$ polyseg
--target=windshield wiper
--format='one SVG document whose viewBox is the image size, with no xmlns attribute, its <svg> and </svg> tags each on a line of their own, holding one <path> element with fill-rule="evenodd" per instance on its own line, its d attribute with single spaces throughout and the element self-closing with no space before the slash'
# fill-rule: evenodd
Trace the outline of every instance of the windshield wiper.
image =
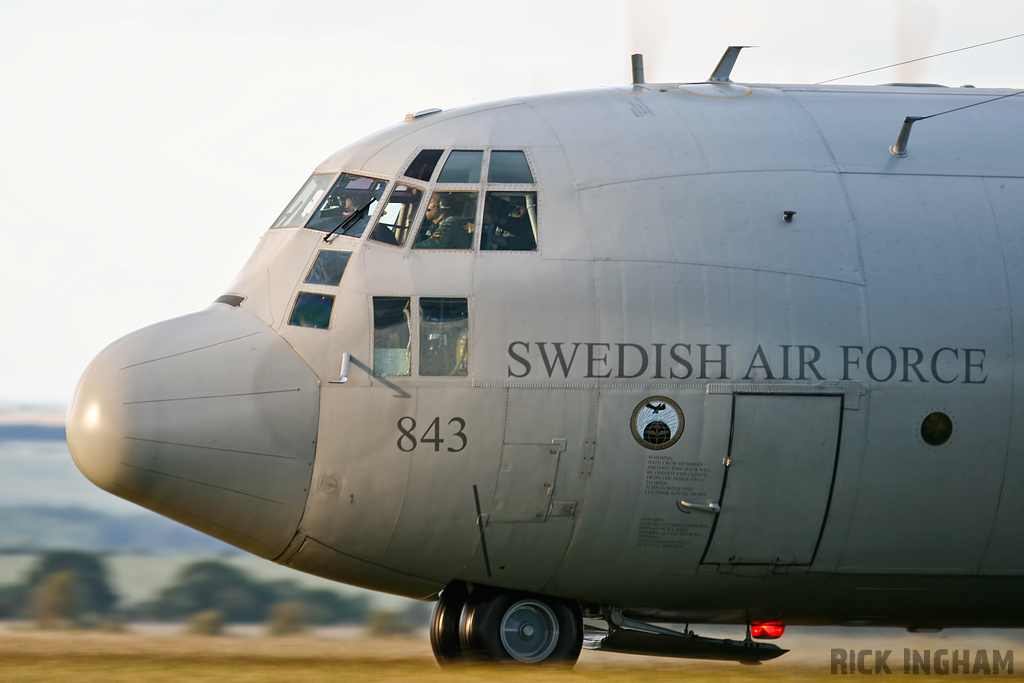
<svg viewBox="0 0 1024 683">
<path fill-rule="evenodd" d="M 378 200 L 375 198 L 371 198 L 366 204 L 351 215 L 346 218 L 323 238 L 323 242 L 327 242 L 329 237 L 330 237 L 340 230 L 342 234 L 345 234 L 345 229 L 367 211 L 368 208 Z"/>
</svg>

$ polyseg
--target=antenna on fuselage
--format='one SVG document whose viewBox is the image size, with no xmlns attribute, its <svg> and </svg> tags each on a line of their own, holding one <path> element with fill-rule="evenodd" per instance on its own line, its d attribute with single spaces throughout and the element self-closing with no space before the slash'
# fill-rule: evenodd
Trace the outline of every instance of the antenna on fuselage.
<svg viewBox="0 0 1024 683">
<path fill-rule="evenodd" d="M 631 55 L 632 84 L 637 85 L 641 85 L 645 83 L 644 75 L 643 58 L 642 54 L 639 53 Z"/>
<path fill-rule="evenodd" d="M 709 78 L 707 82 L 719 82 L 730 83 L 731 81 L 729 77 L 741 50 L 745 48 L 756 47 L 758 46 L 729 46 L 725 52 Z"/>
</svg>

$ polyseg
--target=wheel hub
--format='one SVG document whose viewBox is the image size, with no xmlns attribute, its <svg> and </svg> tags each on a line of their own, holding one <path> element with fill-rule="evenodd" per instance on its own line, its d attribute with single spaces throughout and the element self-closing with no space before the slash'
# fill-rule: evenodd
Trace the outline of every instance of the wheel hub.
<svg viewBox="0 0 1024 683">
<path fill-rule="evenodd" d="M 554 613 L 549 606 L 538 600 L 526 599 L 513 604 L 505 613 L 502 619 L 500 629 L 502 645 L 511 657 L 525 663 L 537 663 L 547 658 L 557 646 L 559 634 L 558 621 Z"/>
</svg>

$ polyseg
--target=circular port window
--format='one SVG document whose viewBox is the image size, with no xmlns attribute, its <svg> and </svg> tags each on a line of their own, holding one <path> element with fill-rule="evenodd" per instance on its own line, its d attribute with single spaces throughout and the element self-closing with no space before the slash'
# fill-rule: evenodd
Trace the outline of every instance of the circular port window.
<svg viewBox="0 0 1024 683">
<path fill-rule="evenodd" d="M 952 435 L 953 425 L 951 418 L 943 412 L 933 412 L 924 418 L 921 425 L 921 436 L 926 443 L 932 446 L 939 446 L 947 442 Z"/>
</svg>

